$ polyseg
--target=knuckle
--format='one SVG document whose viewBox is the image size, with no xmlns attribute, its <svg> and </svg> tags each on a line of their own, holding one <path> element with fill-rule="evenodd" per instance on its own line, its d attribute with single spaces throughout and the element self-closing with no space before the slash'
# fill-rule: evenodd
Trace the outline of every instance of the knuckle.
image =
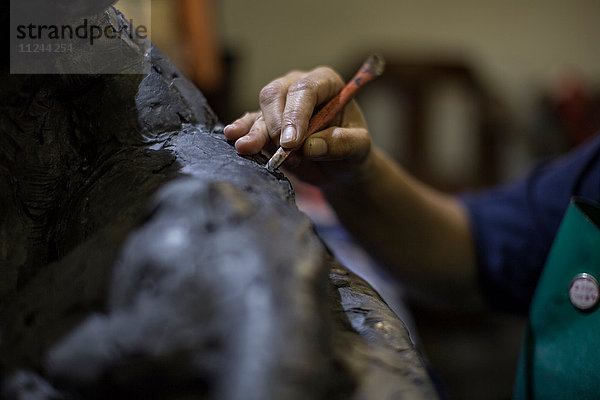
<svg viewBox="0 0 600 400">
<path fill-rule="evenodd" d="M 285 114 L 282 119 L 282 126 L 296 125 L 301 123 L 306 117 L 301 111 L 295 108 L 291 109 L 287 112 Z"/>
<path fill-rule="evenodd" d="M 258 121 L 254 121 L 251 128 L 249 132 L 252 133 L 262 133 L 265 129 L 265 125 L 264 121 L 260 120 Z"/>
<path fill-rule="evenodd" d="M 342 78 L 335 70 L 330 67 L 326 66 L 321 66 L 316 68 L 315 68 L 314 72 L 325 77 L 330 81 L 336 84 L 342 84 L 342 86 L 344 82 Z"/>
<path fill-rule="evenodd" d="M 337 75 L 337 74 L 331 67 L 327 66 L 318 66 L 312 71 L 317 74 L 330 76 L 333 75 Z"/>
<path fill-rule="evenodd" d="M 348 144 L 350 140 L 350 136 L 348 134 L 346 129 L 339 127 L 334 127 L 332 131 L 331 135 L 335 142 L 340 145 L 344 145 Z"/>
<path fill-rule="evenodd" d="M 348 130 L 343 128 L 334 128 L 332 134 L 332 139 L 334 140 L 335 146 L 342 155 L 348 155 L 352 153 L 355 145 L 355 141 L 351 134 L 349 134 Z"/>
<path fill-rule="evenodd" d="M 369 133 L 366 129 L 355 129 L 335 128 L 332 134 L 336 144 L 336 147 L 340 155 L 348 158 L 358 160 L 364 158 L 370 150 L 371 146 L 371 141 Z"/>
<path fill-rule="evenodd" d="M 306 74 L 306 73 L 300 70 L 292 70 L 285 75 L 284 79 L 293 80 L 297 79 L 298 77 Z"/>
<path fill-rule="evenodd" d="M 267 133 L 270 138 L 272 138 L 279 135 L 281 132 L 282 126 L 280 122 L 276 123 L 268 124 L 267 127 Z"/>
<path fill-rule="evenodd" d="M 259 102 L 263 105 L 272 103 L 280 97 L 281 97 L 284 91 L 284 85 L 278 80 L 277 80 L 270 83 L 261 89 L 259 96 Z"/>
<path fill-rule="evenodd" d="M 309 78 L 304 78 L 292 84 L 289 89 L 289 93 L 295 94 L 301 92 L 314 92 L 317 88 L 319 82 Z"/>
</svg>

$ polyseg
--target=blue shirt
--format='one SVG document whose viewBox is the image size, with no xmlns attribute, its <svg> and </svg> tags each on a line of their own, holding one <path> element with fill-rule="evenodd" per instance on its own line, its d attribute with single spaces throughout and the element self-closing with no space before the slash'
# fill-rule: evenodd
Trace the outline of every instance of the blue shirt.
<svg viewBox="0 0 600 400">
<path fill-rule="evenodd" d="M 540 163 L 522 178 L 513 183 L 477 193 L 467 193 L 460 197 L 468 212 L 475 242 L 483 294 L 491 305 L 503 310 L 525 314 L 528 310 L 534 290 L 553 240 L 571 198 L 577 196 L 592 200 L 600 200 L 600 133 L 585 144 L 558 158 Z"/>
</svg>

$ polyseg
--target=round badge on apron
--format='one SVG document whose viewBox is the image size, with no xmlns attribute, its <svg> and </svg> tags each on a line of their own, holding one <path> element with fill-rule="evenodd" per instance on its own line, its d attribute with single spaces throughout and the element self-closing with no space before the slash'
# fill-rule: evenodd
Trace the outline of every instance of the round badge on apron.
<svg viewBox="0 0 600 400">
<path fill-rule="evenodd" d="M 569 297 L 572 304 L 577 308 L 584 311 L 589 310 L 597 305 L 600 293 L 600 288 L 597 280 L 592 275 L 585 273 L 580 273 L 574 277 L 569 286 Z"/>
</svg>

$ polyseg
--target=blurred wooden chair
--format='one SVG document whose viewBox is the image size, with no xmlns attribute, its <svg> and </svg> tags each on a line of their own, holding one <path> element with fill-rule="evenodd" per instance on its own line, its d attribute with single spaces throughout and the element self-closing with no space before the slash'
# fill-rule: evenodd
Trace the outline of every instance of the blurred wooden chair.
<svg viewBox="0 0 600 400">
<path fill-rule="evenodd" d="M 432 58 L 426 59 L 414 59 L 386 56 L 387 65 L 383 76 L 359 97 L 375 142 L 382 147 L 418 178 L 439 188 L 450 191 L 485 186 L 499 182 L 499 144 L 506 126 L 506 119 L 499 103 L 469 64 L 464 61 Z"/>
</svg>

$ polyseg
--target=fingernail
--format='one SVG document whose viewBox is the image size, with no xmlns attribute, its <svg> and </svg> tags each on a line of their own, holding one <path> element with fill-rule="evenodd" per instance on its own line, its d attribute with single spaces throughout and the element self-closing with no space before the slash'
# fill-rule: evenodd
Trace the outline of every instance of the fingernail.
<svg viewBox="0 0 600 400">
<path fill-rule="evenodd" d="M 224 127 L 224 132 L 225 134 L 234 127 L 233 124 L 229 124 Z"/>
<path fill-rule="evenodd" d="M 284 130 L 281 135 L 280 142 L 282 144 L 289 144 L 295 140 L 296 134 L 296 129 L 292 126 L 287 126 Z"/>
<path fill-rule="evenodd" d="M 244 136 L 240 138 L 235 142 L 238 143 L 245 143 L 249 141 L 251 139 L 247 136 Z"/>
<path fill-rule="evenodd" d="M 324 139 L 318 138 L 309 138 L 308 141 L 308 152 L 310 157 L 320 157 L 326 155 L 327 151 L 327 144 Z"/>
</svg>

